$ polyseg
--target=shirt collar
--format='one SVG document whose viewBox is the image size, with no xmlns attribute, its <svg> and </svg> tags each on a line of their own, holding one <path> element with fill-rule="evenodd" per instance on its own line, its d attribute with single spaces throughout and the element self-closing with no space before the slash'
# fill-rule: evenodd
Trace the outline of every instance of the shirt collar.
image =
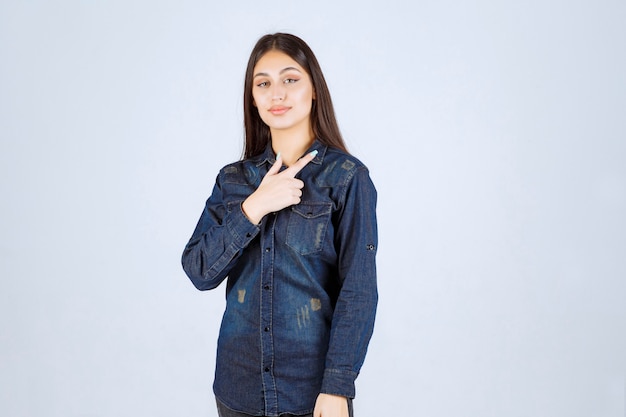
<svg viewBox="0 0 626 417">
<path fill-rule="evenodd" d="M 315 150 L 319 151 L 318 152 L 314 159 L 310 162 L 320 165 L 323 163 L 323 160 L 328 147 L 320 142 L 318 139 L 315 139 L 313 143 L 309 148 L 304 154 L 305 155 Z M 258 168 L 266 162 L 272 165 L 275 163 L 276 159 L 276 155 L 275 155 L 271 145 L 271 140 L 267 145 L 265 151 L 261 154 L 260 154 L 255 163 Z"/>
</svg>

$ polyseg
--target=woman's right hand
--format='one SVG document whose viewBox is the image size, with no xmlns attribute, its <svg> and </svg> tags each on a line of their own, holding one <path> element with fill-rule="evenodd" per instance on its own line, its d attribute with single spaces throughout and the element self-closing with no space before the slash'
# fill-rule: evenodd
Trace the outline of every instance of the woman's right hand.
<svg viewBox="0 0 626 417">
<path fill-rule="evenodd" d="M 315 158 L 317 151 L 312 151 L 298 160 L 298 161 L 283 171 L 279 172 L 282 165 L 282 157 L 278 154 L 276 161 L 264 177 L 256 191 L 251 194 L 242 204 L 243 211 L 253 224 L 259 224 L 262 218 L 269 213 L 279 211 L 286 207 L 293 205 L 298 204 L 302 195 L 303 181 L 295 177 L 299 171 Z"/>
</svg>

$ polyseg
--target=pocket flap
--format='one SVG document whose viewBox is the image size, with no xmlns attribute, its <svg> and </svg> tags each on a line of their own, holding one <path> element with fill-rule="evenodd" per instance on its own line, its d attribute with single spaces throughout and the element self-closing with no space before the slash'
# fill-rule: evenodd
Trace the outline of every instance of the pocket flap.
<svg viewBox="0 0 626 417">
<path fill-rule="evenodd" d="M 302 216 L 302 217 L 310 219 L 319 217 L 325 215 L 329 214 L 331 211 L 331 203 L 306 203 L 301 202 L 299 205 L 292 206 L 292 210 Z"/>
</svg>

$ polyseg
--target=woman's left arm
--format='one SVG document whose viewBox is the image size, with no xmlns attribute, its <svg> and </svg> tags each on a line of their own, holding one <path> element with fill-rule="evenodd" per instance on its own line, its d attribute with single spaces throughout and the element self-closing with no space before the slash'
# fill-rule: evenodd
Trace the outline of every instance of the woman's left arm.
<svg viewBox="0 0 626 417">
<path fill-rule="evenodd" d="M 342 206 L 335 222 L 335 243 L 338 253 L 338 271 L 341 284 L 341 289 L 333 315 L 329 345 L 321 392 L 351 398 L 355 396 L 354 382 L 364 361 L 367 349 L 373 330 L 378 298 L 376 278 L 376 265 L 375 258 L 378 244 L 376 212 L 377 193 L 366 167 L 355 167 L 355 171 L 345 188 Z"/>
</svg>

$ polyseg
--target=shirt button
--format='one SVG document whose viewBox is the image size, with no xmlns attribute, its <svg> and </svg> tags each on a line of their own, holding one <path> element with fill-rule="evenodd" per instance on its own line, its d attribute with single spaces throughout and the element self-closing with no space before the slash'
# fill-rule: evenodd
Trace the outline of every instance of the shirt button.
<svg viewBox="0 0 626 417">
<path fill-rule="evenodd" d="M 270 370 L 270 368 L 269 367 L 265 367 L 264 370 L 265 372 L 269 372 Z"/>
<path fill-rule="evenodd" d="M 269 290 L 270 288 L 270 286 L 269 285 L 265 285 L 263 288 L 266 290 Z"/>
<path fill-rule="evenodd" d="M 269 327 L 265 327 L 264 330 L 265 332 L 269 332 L 270 328 Z"/>
<path fill-rule="evenodd" d="M 270 252 L 271 250 L 271 248 L 270 247 L 266 247 L 265 250 L 265 252 Z"/>
<path fill-rule="evenodd" d="M 246 233 L 246 237 L 249 237 L 247 238 L 251 237 L 251 233 Z"/>
</svg>

